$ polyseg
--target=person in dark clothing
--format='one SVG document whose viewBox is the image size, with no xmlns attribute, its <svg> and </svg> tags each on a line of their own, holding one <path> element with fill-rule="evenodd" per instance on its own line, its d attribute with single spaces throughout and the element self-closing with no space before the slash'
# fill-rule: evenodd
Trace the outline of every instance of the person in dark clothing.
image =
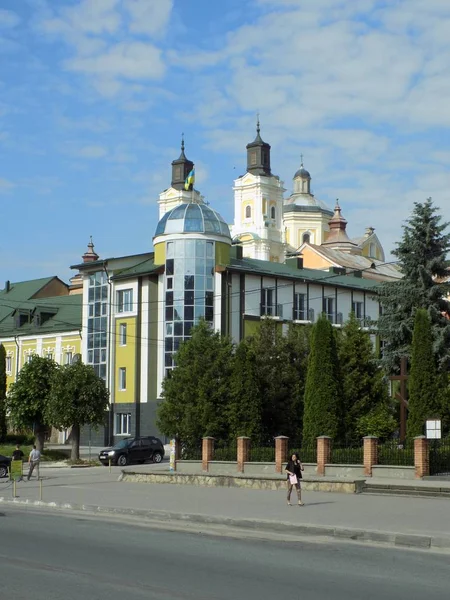
<svg viewBox="0 0 450 600">
<path fill-rule="evenodd" d="M 295 487 L 297 492 L 298 501 L 298 505 L 303 506 L 304 504 L 301 498 L 301 490 L 300 481 L 302 477 L 302 472 L 304 468 L 297 453 L 293 453 L 286 467 L 287 477 L 287 502 L 288 506 L 291 506 L 290 498 L 293 487 Z"/>
<path fill-rule="evenodd" d="M 17 444 L 15 449 L 12 454 L 12 460 L 15 461 L 20 461 L 22 464 L 23 460 L 24 454 L 22 450 L 21 451 L 20 446 L 21 445 Z M 23 480 L 22 476 L 21 476 L 18 481 L 22 481 Z"/>
</svg>

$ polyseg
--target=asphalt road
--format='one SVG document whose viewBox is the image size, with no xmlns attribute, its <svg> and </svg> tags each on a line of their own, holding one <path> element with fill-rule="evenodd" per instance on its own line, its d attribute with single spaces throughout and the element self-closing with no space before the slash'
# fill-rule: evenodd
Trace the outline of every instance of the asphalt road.
<svg viewBox="0 0 450 600">
<path fill-rule="evenodd" d="M 124 523 L 99 520 L 72 515 L 44 514 L 27 510 L 2 507 L 0 518 L 0 597 L 10 600 L 120 600 L 185 600 L 261 600 L 276 598 L 288 598 L 306 600 L 347 600 L 351 598 L 369 600 L 413 600 L 425 597 L 429 600 L 448 597 L 450 555 L 331 543 L 261 541 L 213 537 L 181 532 L 172 532 Z"/>
</svg>

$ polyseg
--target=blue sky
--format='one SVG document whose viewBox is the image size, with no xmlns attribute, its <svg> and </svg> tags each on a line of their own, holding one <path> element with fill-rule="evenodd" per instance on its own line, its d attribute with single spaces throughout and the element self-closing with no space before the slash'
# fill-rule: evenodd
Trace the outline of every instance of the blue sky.
<svg viewBox="0 0 450 600">
<path fill-rule="evenodd" d="M 91 234 L 101 257 L 150 251 L 157 220 L 157 195 L 170 184 L 170 162 L 178 155 L 181 132 L 185 132 L 187 155 L 197 166 L 197 187 L 230 223 L 233 219 L 233 179 L 245 171 L 245 144 L 254 138 L 255 114 L 260 112 L 263 138 L 272 145 L 272 171 L 283 179 L 288 192 L 302 153 L 316 195 L 332 206 L 338 196 L 352 236 L 360 235 L 366 226 L 374 226 L 388 252 L 401 234 L 401 225 L 415 202 L 431 196 L 450 221 L 450 101 L 450 3 L 442 0 L 357 0 L 221 0 L 0 0 L 0 201 L 2 209 L 0 282 L 56 274 L 66 279 L 70 276 L 69 265 L 78 262 Z"/>
</svg>

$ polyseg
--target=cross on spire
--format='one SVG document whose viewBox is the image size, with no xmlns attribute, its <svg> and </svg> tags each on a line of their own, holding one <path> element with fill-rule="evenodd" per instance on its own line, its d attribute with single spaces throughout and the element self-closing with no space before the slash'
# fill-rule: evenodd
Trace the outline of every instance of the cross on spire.
<svg viewBox="0 0 450 600">
<path fill-rule="evenodd" d="M 303 154 L 300 155 L 301 159 L 301 167 L 303 167 Z"/>
</svg>

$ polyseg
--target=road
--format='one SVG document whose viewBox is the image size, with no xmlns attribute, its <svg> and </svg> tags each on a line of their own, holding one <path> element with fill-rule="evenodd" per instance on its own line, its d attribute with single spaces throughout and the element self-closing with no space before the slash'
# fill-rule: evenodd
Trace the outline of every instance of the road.
<svg viewBox="0 0 450 600">
<path fill-rule="evenodd" d="M 425 597 L 430 600 L 448 597 L 448 575 L 449 555 L 332 543 L 257 541 L 160 530 L 137 525 L 70 515 L 48 514 L 3 506 L 0 518 L 0 596 L 9 600 L 78 600 L 85 598 L 91 600 L 187 600 L 261 600 L 276 598 L 288 598 L 306 600 L 347 600 L 354 597 L 369 600 L 413 600 Z"/>
</svg>

